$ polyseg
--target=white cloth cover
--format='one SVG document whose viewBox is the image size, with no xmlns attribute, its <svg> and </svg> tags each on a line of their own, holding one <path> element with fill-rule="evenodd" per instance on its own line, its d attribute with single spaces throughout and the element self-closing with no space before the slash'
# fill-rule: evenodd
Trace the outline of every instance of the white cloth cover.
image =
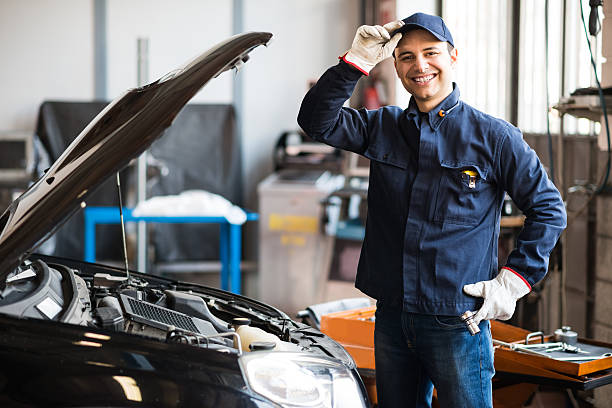
<svg viewBox="0 0 612 408">
<path fill-rule="evenodd" d="M 239 207 L 233 204 L 222 196 L 201 190 L 187 190 L 178 195 L 160 196 L 153 197 L 138 204 L 133 211 L 133 216 L 223 216 L 232 224 L 241 225 L 245 222 L 247 217 L 245 212 Z"/>
</svg>

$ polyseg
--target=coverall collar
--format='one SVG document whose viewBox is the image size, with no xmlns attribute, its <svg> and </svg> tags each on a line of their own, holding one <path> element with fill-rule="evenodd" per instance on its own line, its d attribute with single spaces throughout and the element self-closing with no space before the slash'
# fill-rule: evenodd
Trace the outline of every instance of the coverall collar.
<svg viewBox="0 0 612 408">
<path fill-rule="evenodd" d="M 449 113 L 459 104 L 460 94 L 457 84 L 453 82 L 453 91 L 437 106 L 427 113 L 428 121 L 432 129 L 436 130 L 447 115 Z M 420 114 L 418 107 L 414 98 L 411 96 L 408 107 L 406 110 L 408 117 L 413 118 Z"/>
</svg>

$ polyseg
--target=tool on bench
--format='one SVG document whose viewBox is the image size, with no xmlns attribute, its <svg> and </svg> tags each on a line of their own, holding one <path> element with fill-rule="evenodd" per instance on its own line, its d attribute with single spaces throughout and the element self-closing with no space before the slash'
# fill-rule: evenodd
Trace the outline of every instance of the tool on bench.
<svg viewBox="0 0 612 408">
<path fill-rule="evenodd" d="M 557 357 L 554 359 L 561 361 L 583 361 L 596 360 L 608 357 L 612 357 L 612 353 L 608 352 L 600 355 L 594 356 L 587 356 Z"/>
<path fill-rule="evenodd" d="M 503 346 L 509 348 L 510 350 L 523 352 L 526 353 L 545 357 L 550 358 L 551 356 L 546 354 L 543 352 L 535 350 L 537 348 L 542 348 L 546 349 L 550 344 L 554 347 L 558 347 L 560 343 L 550 343 L 525 345 L 523 344 L 509 343 L 494 339 L 492 340 L 493 344 Z"/>
</svg>

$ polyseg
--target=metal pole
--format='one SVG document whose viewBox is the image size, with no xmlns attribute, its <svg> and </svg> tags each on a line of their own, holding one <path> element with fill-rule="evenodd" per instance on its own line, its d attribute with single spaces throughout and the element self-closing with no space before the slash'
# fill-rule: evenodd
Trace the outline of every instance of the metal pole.
<svg viewBox="0 0 612 408">
<path fill-rule="evenodd" d="M 511 92 L 509 93 L 510 105 L 510 109 L 509 122 L 516 126 L 518 123 L 519 83 L 519 72 L 520 40 L 520 12 L 521 0 L 512 0 L 511 4 L 512 10 L 511 41 L 510 40 L 511 47 L 510 80 Z"/>
<path fill-rule="evenodd" d="M 107 63 L 106 28 L 106 0 L 95 0 L 94 3 L 94 97 L 99 100 L 107 100 Z"/>
<path fill-rule="evenodd" d="M 137 38 L 137 86 L 143 86 L 149 82 L 149 42 L 148 38 Z M 147 267 L 147 230 L 145 221 L 139 221 L 137 227 L 137 268 L 141 273 L 146 273 Z M 137 204 L 147 199 L 146 185 L 147 181 L 147 152 L 145 151 L 139 158 L 137 162 Z"/>
</svg>

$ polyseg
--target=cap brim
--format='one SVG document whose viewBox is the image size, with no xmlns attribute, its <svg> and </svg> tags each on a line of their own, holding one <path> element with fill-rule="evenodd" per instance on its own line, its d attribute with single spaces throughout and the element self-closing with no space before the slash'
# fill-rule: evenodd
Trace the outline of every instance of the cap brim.
<svg viewBox="0 0 612 408">
<path fill-rule="evenodd" d="M 430 33 L 440 41 L 447 42 L 448 42 L 447 39 L 440 35 L 432 31 L 426 27 L 422 25 L 414 23 L 409 23 L 411 24 L 406 24 L 401 27 L 393 32 L 391 35 L 392 36 L 398 33 L 402 33 L 403 34 L 413 29 L 422 29 L 427 31 Z"/>
</svg>

